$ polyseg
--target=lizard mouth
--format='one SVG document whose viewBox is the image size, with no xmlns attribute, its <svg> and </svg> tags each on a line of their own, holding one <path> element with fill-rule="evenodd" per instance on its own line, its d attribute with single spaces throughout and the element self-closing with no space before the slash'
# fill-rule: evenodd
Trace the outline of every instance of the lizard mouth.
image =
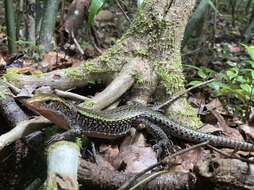
<svg viewBox="0 0 254 190">
<path fill-rule="evenodd" d="M 34 101 L 29 101 L 29 100 L 24 104 L 31 110 L 43 116 L 51 121 L 59 127 L 66 130 L 70 129 L 69 124 L 67 120 L 61 112 L 52 110 L 43 106 L 42 103 Z"/>
</svg>

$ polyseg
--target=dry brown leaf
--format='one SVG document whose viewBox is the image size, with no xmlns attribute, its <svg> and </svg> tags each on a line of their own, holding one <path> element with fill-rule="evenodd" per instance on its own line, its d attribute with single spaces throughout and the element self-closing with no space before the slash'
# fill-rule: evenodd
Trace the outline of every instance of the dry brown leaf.
<svg viewBox="0 0 254 190">
<path fill-rule="evenodd" d="M 17 73 L 21 74 L 32 73 L 34 72 L 34 69 L 31 67 L 24 67 L 20 68 L 17 68 Z"/>
<path fill-rule="evenodd" d="M 254 140 L 254 128 L 246 124 L 241 125 L 239 128 L 241 128 L 239 129 L 243 131 L 245 135 L 253 140 Z"/>
<path fill-rule="evenodd" d="M 213 125 L 207 124 L 205 125 L 201 128 L 199 130 L 200 132 L 207 133 L 212 133 L 210 134 L 215 133 L 223 132 L 221 128 L 217 127 L 216 127 Z"/>
<path fill-rule="evenodd" d="M 117 168 L 125 166 L 124 171 L 127 173 L 135 173 L 139 172 L 156 163 L 157 163 L 157 158 L 156 154 L 151 147 L 145 147 L 145 139 L 143 135 L 144 134 L 139 133 L 135 136 L 135 140 L 134 138 L 130 136 L 126 137 L 120 148 L 120 152 L 118 157 L 117 158 L 114 162 L 114 166 Z"/>
<path fill-rule="evenodd" d="M 108 162 L 113 163 L 113 162 L 117 157 L 119 154 L 119 150 L 118 146 L 114 145 L 109 145 L 103 144 L 99 147 L 99 151 Z"/>
<path fill-rule="evenodd" d="M 229 127 L 224 119 L 217 111 L 213 110 L 214 111 L 211 111 L 217 119 L 220 127 L 222 128 L 224 133 L 225 133 L 227 137 L 238 141 L 242 141 L 244 140 L 239 131 L 236 129 Z"/>
<path fill-rule="evenodd" d="M 207 104 L 206 105 L 207 109 L 211 111 L 214 110 L 215 110 L 219 113 L 221 114 L 225 114 L 226 112 L 224 109 L 222 104 L 218 98 L 213 99 L 212 101 Z"/>
<path fill-rule="evenodd" d="M 189 101 L 197 107 L 199 107 L 206 104 L 205 103 L 206 97 L 200 92 L 198 92 L 194 94 L 187 100 Z"/>
<path fill-rule="evenodd" d="M 1 54 L 0 55 L 0 66 L 3 66 L 1 65 L 5 66 L 6 64 L 6 62 Z"/>
<path fill-rule="evenodd" d="M 198 148 L 190 151 L 186 153 L 176 157 L 177 163 L 181 163 L 182 164 L 175 167 L 175 171 L 182 172 L 187 172 L 192 171 L 194 167 L 197 163 L 199 161 L 206 158 L 208 155 L 209 151 L 202 148 Z"/>
<path fill-rule="evenodd" d="M 81 61 L 76 59 L 71 58 L 62 53 L 54 52 L 50 52 L 46 54 L 45 54 L 43 59 L 41 63 L 43 70 L 50 71 L 56 69 L 63 68 L 71 66 L 75 63 L 75 65 L 78 65 L 79 62 L 79 65 Z"/>
</svg>

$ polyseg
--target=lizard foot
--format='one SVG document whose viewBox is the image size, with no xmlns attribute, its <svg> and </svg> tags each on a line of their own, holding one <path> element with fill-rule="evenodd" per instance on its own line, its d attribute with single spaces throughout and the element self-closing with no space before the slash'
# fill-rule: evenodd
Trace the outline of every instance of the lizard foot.
<svg viewBox="0 0 254 190">
<path fill-rule="evenodd" d="M 70 130 L 65 132 L 61 134 L 57 134 L 51 137 L 46 143 L 46 144 L 50 144 L 54 142 L 65 140 L 70 141 L 68 140 L 73 140 L 75 137 L 80 135 L 81 131 L 76 129 L 72 129 Z"/>
<path fill-rule="evenodd" d="M 48 145 L 54 142 L 56 142 L 60 141 L 65 140 L 65 136 L 62 134 L 57 134 L 51 137 L 50 138 L 50 139 L 46 141 L 47 146 Z"/>
<path fill-rule="evenodd" d="M 157 157 L 161 157 L 163 155 L 170 155 L 171 152 L 172 154 L 173 149 L 173 145 L 172 141 L 164 139 L 162 140 L 161 140 L 152 147 L 155 152 L 156 152 L 157 156 Z"/>
</svg>

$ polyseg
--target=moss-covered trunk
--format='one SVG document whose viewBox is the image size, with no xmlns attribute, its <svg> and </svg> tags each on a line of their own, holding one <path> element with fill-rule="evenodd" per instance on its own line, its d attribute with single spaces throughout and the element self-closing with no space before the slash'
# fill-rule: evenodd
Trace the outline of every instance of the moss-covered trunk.
<svg viewBox="0 0 254 190">
<path fill-rule="evenodd" d="M 101 56 L 93 60 L 88 61 L 84 63 L 79 67 L 55 71 L 35 77 L 19 75 L 11 75 L 7 73 L 6 77 L 10 81 L 21 86 L 29 84 L 45 85 L 49 85 L 56 88 L 65 89 L 85 86 L 91 80 L 113 81 L 114 86 L 119 89 L 113 91 L 111 86 L 105 89 L 101 94 L 94 97 L 94 101 L 98 104 L 109 99 L 108 97 L 115 97 L 99 108 L 100 109 L 109 105 L 132 86 L 131 97 L 138 101 L 147 102 L 154 92 L 163 94 L 163 96 L 172 95 L 184 89 L 184 76 L 182 71 L 181 54 L 180 49 L 185 27 L 197 0 L 145 0 L 143 6 L 139 11 L 129 30 L 118 40 L 116 44 Z M 173 119 L 179 121 L 187 126 L 194 128 L 199 128 L 201 124 L 195 113 L 185 98 L 181 98 L 168 108 L 168 115 Z M 124 80 L 128 81 L 128 87 L 122 88 Z M 118 84 L 117 80 L 123 80 Z M 130 78 L 134 79 L 134 84 Z M 115 92 L 120 94 L 115 96 Z"/>
</svg>

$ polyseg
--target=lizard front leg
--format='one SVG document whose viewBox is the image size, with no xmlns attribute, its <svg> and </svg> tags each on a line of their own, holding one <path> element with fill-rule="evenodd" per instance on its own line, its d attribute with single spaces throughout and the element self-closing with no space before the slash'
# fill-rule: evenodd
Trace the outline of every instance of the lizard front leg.
<svg viewBox="0 0 254 190">
<path fill-rule="evenodd" d="M 46 143 L 47 144 L 52 144 L 50 143 L 55 142 L 65 140 L 70 141 L 74 139 L 76 137 L 81 135 L 82 133 L 81 129 L 79 128 L 81 127 L 74 127 L 76 126 L 73 127 L 69 130 L 63 133 L 59 134 L 57 134 L 51 137 Z"/>
<path fill-rule="evenodd" d="M 162 153 L 170 154 L 168 153 L 170 153 L 172 149 L 172 145 L 173 145 L 168 136 L 161 128 L 148 120 L 143 118 L 140 118 L 136 121 L 145 125 L 145 128 L 149 134 L 151 134 L 156 140 L 157 141 L 155 145 L 153 145 L 153 148 L 159 157 Z"/>
</svg>

